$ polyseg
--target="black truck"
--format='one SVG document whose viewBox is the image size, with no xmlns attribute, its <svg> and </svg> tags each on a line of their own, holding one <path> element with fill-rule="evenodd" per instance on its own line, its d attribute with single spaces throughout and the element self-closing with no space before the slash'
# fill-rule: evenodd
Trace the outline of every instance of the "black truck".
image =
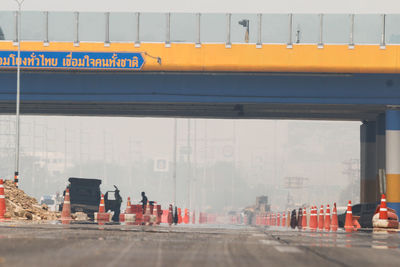
<svg viewBox="0 0 400 267">
<path fill-rule="evenodd" d="M 100 186 L 102 181 L 98 179 L 80 178 L 72 177 L 68 179 L 70 184 L 68 186 L 70 193 L 71 213 L 78 212 L 83 212 L 87 214 L 89 218 L 94 219 L 94 213 L 98 211 L 100 202 L 101 196 Z M 114 186 L 117 190 L 109 192 L 114 193 L 114 197 L 107 193 L 105 196 L 105 205 L 106 211 L 110 210 L 118 213 L 119 214 L 120 207 L 122 199 L 119 195 L 119 190 Z M 60 212 L 62 209 L 62 205 L 60 205 Z M 119 220 L 116 217 L 115 220 Z"/>
</svg>

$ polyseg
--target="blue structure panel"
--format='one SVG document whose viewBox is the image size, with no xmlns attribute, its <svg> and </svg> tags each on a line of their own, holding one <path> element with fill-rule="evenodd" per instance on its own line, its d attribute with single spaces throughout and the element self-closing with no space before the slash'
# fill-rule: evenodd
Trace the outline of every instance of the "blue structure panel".
<svg viewBox="0 0 400 267">
<path fill-rule="evenodd" d="M 400 110 L 392 110 L 390 109 L 386 111 L 386 129 L 389 130 L 400 130 Z"/>
</svg>

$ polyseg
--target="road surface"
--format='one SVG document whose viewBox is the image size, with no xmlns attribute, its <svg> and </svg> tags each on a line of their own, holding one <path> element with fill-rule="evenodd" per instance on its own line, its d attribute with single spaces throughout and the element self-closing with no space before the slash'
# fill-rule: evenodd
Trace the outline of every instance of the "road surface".
<svg viewBox="0 0 400 267">
<path fill-rule="evenodd" d="M 369 266 L 400 266 L 400 234 L 388 234 L 365 232 L 347 234 L 343 232 L 333 233 L 314 233 L 305 231 L 258 228 L 243 226 L 180 226 L 174 227 L 162 226 L 154 227 L 115 225 L 100 226 L 92 224 L 83 224 L 63 225 L 55 223 L 49 224 L 4 223 L 0 224 L 0 266 L 157 266 L 267 266 Z"/>
</svg>

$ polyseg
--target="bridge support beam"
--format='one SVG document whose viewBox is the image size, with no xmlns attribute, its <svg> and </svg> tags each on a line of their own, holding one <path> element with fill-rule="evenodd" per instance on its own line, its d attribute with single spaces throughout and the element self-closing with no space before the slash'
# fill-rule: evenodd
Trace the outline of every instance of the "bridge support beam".
<svg viewBox="0 0 400 267">
<path fill-rule="evenodd" d="M 376 141 L 376 121 L 368 121 L 363 123 L 360 127 L 360 139 L 361 143 L 360 152 L 361 152 L 360 159 L 360 202 L 363 203 L 375 202 L 376 198 L 378 185 L 377 180 L 377 159 L 376 155 L 377 150 Z"/>
<path fill-rule="evenodd" d="M 400 214 L 400 110 L 394 109 L 390 109 L 386 111 L 386 191 L 387 203 L 388 207 L 396 210 L 397 214 Z"/>
</svg>

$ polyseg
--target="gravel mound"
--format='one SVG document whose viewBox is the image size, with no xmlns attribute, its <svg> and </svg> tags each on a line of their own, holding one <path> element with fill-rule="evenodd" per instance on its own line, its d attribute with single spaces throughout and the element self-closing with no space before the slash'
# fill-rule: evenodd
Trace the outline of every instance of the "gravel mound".
<svg viewBox="0 0 400 267">
<path fill-rule="evenodd" d="M 5 180 L 4 184 L 6 204 L 6 211 L 5 218 L 28 220 L 57 220 L 62 215 L 58 212 L 49 211 L 46 204 L 40 205 L 36 199 L 28 195 L 22 190 L 18 188 L 17 189 L 12 180 Z"/>
</svg>

